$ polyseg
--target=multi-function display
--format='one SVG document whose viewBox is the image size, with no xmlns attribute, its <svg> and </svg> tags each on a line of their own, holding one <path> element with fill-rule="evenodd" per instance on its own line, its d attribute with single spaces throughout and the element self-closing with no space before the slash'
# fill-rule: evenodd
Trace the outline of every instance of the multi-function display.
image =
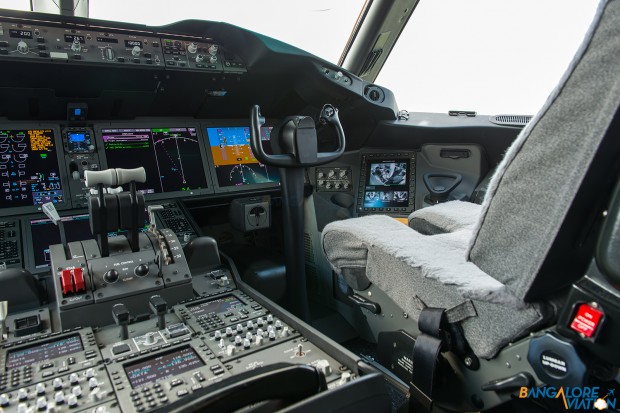
<svg viewBox="0 0 620 413">
<path fill-rule="evenodd" d="M 365 208 L 408 207 L 409 189 L 408 181 L 409 171 L 409 159 L 396 159 L 394 160 L 372 160 L 368 162 L 367 169 L 367 178 L 365 184 L 365 190 L 363 204 Z"/>
<path fill-rule="evenodd" d="M 188 310 L 195 316 L 198 317 L 209 314 L 217 314 L 227 312 L 233 309 L 241 307 L 246 304 L 233 295 L 229 295 L 215 300 L 192 305 L 187 305 Z"/>
<path fill-rule="evenodd" d="M 187 371 L 203 366 L 205 363 L 191 347 L 188 346 L 183 348 L 176 350 L 130 364 L 125 365 L 124 369 L 132 388 L 136 388 L 148 384 L 164 380 Z"/>
<path fill-rule="evenodd" d="M 253 155 L 250 144 L 250 127 L 208 127 L 207 132 L 211 153 L 213 158 L 217 180 L 219 187 L 229 187 L 255 184 L 280 183 L 280 178 L 277 169 L 260 163 Z M 261 141 L 266 152 L 271 153 L 270 141 L 271 127 L 262 127 L 261 132 Z"/>
<path fill-rule="evenodd" d="M 82 351 L 84 348 L 79 334 L 73 335 L 41 343 L 28 347 L 11 350 L 8 352 L 5 366 L 7 371 L 16 368 L 37 363 L 41 361 L 54 359 L 59 357 L 66 356 Z"/>
<path fill-rule="evenodd" d="M 136 168 L 142 166 L 146 169 L 147 180 L 145 184 L 137 183 L 137 189 L 145 194 L 195 190 L 208 188 L 198 141 L 196 128 L 132 128 L 102 129 L 102 136 L 104 148 L 107 160 L 108 168 Z"/>
<path fill-rule="evenodd" d="M 49 129 L 15 130 L 6 130 L 0 130 L 0 184 L 1 191 L 0 208 L 40 205 L 48 202 L 59 203 L 63 202 L 63 192 L 53 130 Z"/>
</svg>

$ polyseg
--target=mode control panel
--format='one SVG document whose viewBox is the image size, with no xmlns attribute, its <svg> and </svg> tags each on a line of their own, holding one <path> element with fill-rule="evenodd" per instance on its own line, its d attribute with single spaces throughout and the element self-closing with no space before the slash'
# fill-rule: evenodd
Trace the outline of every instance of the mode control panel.
<svg viewBox="0 0 620 413">
<path fill-rule="evenodd" d="M 353 190 L 351 168 L 335 167 L 317 167 L 315 171 L 316 175 L 316 188 L 317 192 L 349 192 Z"/>
<path fill-rule="evenodd" d="M 22 267 L 21 234 L 20 227 L 18 219 L 5 219 L 0 220 L 0 270 L 11 268 L 15 268 Z"/>
</svg>

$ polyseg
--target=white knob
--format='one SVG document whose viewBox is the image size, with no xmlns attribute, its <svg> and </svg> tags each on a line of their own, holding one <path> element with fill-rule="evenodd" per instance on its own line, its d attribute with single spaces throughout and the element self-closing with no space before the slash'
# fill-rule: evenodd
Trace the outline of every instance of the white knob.
<svg viewBox="0 0 620 413">
<path fill-rule="evenodd" d="M 216 330 L 214 334 L 214 338 L 217 340 L 221 339 L 221 335 L 222 336 L 220 331 L 218 330 Z"/>
<path fill-rule="evenodd" d="M 136 46 L 133 47 L 131 53 L 134 57 L 139 57 L 141 53 L 142 49 L 140 48 L 141 47 L 136 45 Z"/>
<path fill-rule="evenodd" d="M 93 368 L 88 368 L 85 373 L 86 378 L 90 378 L 95 376 L 95 372 Z"/>
<path fill-rule="evenodd" d="M 262 317 L 259 317 L 257 320 L 257 324 L 260 328 L 261 327 L 264 325 L 264 321 Z"/>
<path fill-rule="evenodd" d="M 270 313 L 267 317 L 267 323 L 269 324 L 273 323 L 274 319 L 273 321 L 273 315 L 271 314 Z"/>
<path fill-rule="evenodd" d="M 155 334 L 151 332 L 150 332 L 145 335 L 145 344 L 148 345 L 153 345 L 157 343 L 157 339 Z"/>
<path fill-rule="evenodd" d="M 274 327 L 270 325 L 267 328 L 267 332 L 270 333 L 274 332 Z"/>
<path fill-rule="evenodd" d="M 334 77 L 336 80 L 340 80 L 344 75 L 342 71 L 339 71 L 335 73 Z"/>
<path fill-rule="evenodd" d="M 243 332 L 243 326 L 240 324 L 239 323 L 236 327 L 236 331 L 239 332 Z"/>
<path fill-rule="evenodd" d="M 93 377 L 89 379 L 89 386 L 92 390 L 93 389 L 99 386 L 99 384 L 96 378 L 94 377 Z"/>
<path fill-rule="evenodd" d="M 37 400 L 36 405 L 38 410 L 45 410 L 47 407 L 47 401 L 45 397 L 39 397 Z"/>
<path fill-rule="evenodd" d="M 69 375 L 69 380 L 71 384 L 75 384 L 78 383 L 79 379 L 79 376 L 75 373 L 73 373 Z"/>
<path fill-rule="evenodd" d="M 326 377 L 332 374 L 332 370 L 328 360 L 322 359 L 323 360 L 319 360 L 315 363 L 315 367 L 319 369 L 323 374 Z"/>
<path fill-rule="evenodd" d="M 235 335 L 234 343 L 235 345 L 240 346 L 242 343 L 242 339 L 238 334 L 236 337 Z"/>
<path fill-rule="evenodd" d="M 213 64 L 217 63 L 217 56 L 214 55 L 209 58 L 210 63 Z"/>
<path fill-rule="evenodd" d="M 45 384 L 43 383 L 38 383 L 36 386 L 36 391 L 37 395 L 40 395 L 45 394 Z"/>
<path fill-rule="evenodd" d="M 28 393 L 26 389 L 22 388 L 18 390 L 18 398 L 20 401 L 25 400 L 28 398 Z"/>
<path fill-rule="evenodd" d="M 55 378 L 53 381 L 53 386 L 55 390 L 58 390 L 62 388 L 63 386 L 63 382 L 61 378 Z"/>
<path fill-rule="evenodd" d="M 217 54 L 218 50 L 218 45 L 214 44 L 213 44 L 209 46 L 208 51 L 210 55 L 214 55 Z"/>
<path fill-rule="evenodd" d="M 199 63 L 203 62 L 204 58 L 204 55 L 200 54 L 197 54 L 195 59 L 196 63 Z"/>
<path fill-rule="evenodd" d="M 257 346 L 261 346 L 264 340 L 262 336 L 263 335 L 257 335 L 255 339 L 255 345 Z"/>
<path fill-rule="evenodd" d="M 285 326 L 282 330 L 281 333 L 281 337 L 288 337 L 290 333 L 289 332 L 289 328 Z"/>
<path fill-rule="evenodd" d="M 80 52 L 81 48 L 81 44 L 79 40 L 80 39 L 74 38 L 73 42 L 71 46 L 71 50 L 74 52 Z"/>
<path fill-rule="evenodd" d="M 343 372 L 341 375 L 341 377 L 339 383 L 341 385 L 345 384 L 351 381 L 352 379 L 351 373 L 347 372 Z"/>
<path fill-rule="evenodd" d="M 225 349 L 225 343 L 224 339 L 220 339 L 220 340 L 219 344 L 218 344 L 221 349 Z"/>
<path fill-rule="evenodd" d="M 274 332 L 273 330 L 269 332 L 269 340 L 273 341 L 274 339 L 275 341 L 276 337 L 275 330 Z"/>
<path fill-rule="evenodd" d="M 275 328 L 278 330 L 282 328 L 282 324 L 280 320 L 276 320 L 275 323 Z"/>
<path fill-rule="evenodd" d="M 89 400 L 93 402 L 96 402 L 101 400 L 107 395 L 107 391 L 102 391 L 101 389 L 97 387 L 92 390 L 89 395 Z"/>
<path fill-rule="evenodd" d="M 18 405 L 17 412 L 20 413 L 26 413 L 28 408 L 28 407 L 26 403 L 19 403 Z"/>
<path fill-rule="evenodd" d="M 62 391 L 58 391 L 60 392 L 55 393 L 54 398 L 55 403 L 58 404 L 63 404 L 65 399 L 64 395 Z"/>
<path fill-rule="evenodd" d="M 334 170 L 330 170 L 328 173 L 328 177 L 331 178 L 335 177 L 335 172 Z"/>
<path fill-rule="evenodd" d="M 248 321 L 247 324 L 247 328 L 248 330 L 252 330 L 254 327 L 254 323 L 252 321 Z"/>
<path fill-rule="evenodd" d="M 0 397 L 0 406 L 5 407 L 9 405 L 10 401 L 7 395 L 8 394 L 1 394 Z"/>
<path fill-rule="evenodd" d="M 29 48 L 26 42 L 22 40 L 23 41 L 19 41 L 17 47 L 18 52 L 22 53 L 23 54 L 28 53 L 29 49 Z"/>
<path fill-rule="evenodd" d="M 261 338 L 264 334 L 264 331 L 263 330 L 259 328 L 257 331 L 257 336 L 261 336 Z"/>
<path fill-rule="evenodd" d="M 233 335 L 233 331 L 231 327 L 227 327 L 226 330 L 226 336 L 231 337 Z"/>
<path fill-rule="evenodd" d="M 228 345 L 228 347 L 226 349 L 226 355 L 228 356 L 232 356 L 234 354 L 235 350 L 235 346 L 233 345 Z"/>
<path fill-rule="evenodd" d="M 72 395 L 76 397 L 80 397 L 82 394 L 82 390 L 80 386 L 76 386 L 72 388 Z"/>
<path fill-rule="evenodd" d="M 77 398 L 74 394 L 72 394 L 68 396 L 68 398 L 67 402 L 68 406 L 73 407 L 77 406 L 78 403 Z"/>
<path fill-rule="evenodd" d="M 246 339 L 243 340 L 243 346 L 245 349 L 249 349 L 251 345 L 251 344 L 250 340 L 246 338 Z"/>
<path fill-rule="evenodd" d="M 197 45 L 194 41 L 187 46 L 187 51 L 192 54 L 196 53 L 197 49 Z"/>
<path fill-rule="evenodd" d="M 189 242 L 191 238 L 190 234 L 186 234 L 188 233 L 184 234 L 183 239 L 184 242 Z"/>
<path fill-rule="evenodd" d="M 340 170 L 338 175 L 339 175 L 340 178 L 342 178 L 346 177 L 347 173 L 347 171 L 345 170 Z"/>
<path fill-rule="evenodd" d="M 251 340 L 253 335 L 251 334 L 253 333 L 247 332 L 246 335 L 246 339 L 247 339 Z"/>
<path fill-rule="evenodd" d="M 95 413 L 108 413 L 109 410 L 108 409 L 106 405 L 100 405 L 92 412 Z"/>
</svg>

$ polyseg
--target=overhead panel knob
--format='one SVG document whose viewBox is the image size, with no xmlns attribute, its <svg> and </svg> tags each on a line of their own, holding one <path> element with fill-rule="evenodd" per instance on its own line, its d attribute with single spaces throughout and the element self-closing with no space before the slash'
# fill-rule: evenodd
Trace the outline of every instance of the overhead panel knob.
<svg viewBox="0 0 620 413">
<path fill-rule="evenodd" d="M 187 46 L 187 51 L 192 54 L 196 53 L 198 48 L 197 44 L 194 41 Z"/>
<path fill-rule="evenodd" d="M 23 54 L 24 54 L 28 53 L 29 49 L 28 44 L 24 41 L 22 40 L 18 42 L 17 47 L 17 51 Z"/>
<path fill-rule="evenodd" d="M 77 53 L 81 51 L 81 44 L 79 40 L 80 39 L 74 38 L 71 48 L 72 51 Z"/>
</svg>

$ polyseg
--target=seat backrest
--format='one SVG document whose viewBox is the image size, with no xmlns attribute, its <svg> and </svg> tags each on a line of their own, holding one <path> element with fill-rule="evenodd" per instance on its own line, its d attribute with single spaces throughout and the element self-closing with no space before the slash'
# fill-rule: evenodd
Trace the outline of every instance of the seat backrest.
<svg viewBox="0 0 620 413">
<path fill-rule="evenodd" d="M 468 256 L 478 267 L 504 284 L 518 297 L 525 300 L 537 299 L 572 282 L 575 278 L 583 274 L 582 257 L 593 252 L 581 253 L 585 248 L 575 245 L 583 235 L 579 228 L 586 225 L 586 216 L 596 204 L 597 195 L 605 191 L 605 175 L 610 173 L 612 164 L 616 159 L 620 142 L 617 137 L 617 113 L 620 102 L 620 0 L 602 1 L 586 37 L 566 73 L 543 107 L 516 139 L 508 151 L 490 183 L 480 218 L 471 241 Z M 579 249 L 579 254 L 563 249 L 568 247 Z"/>
</svg>

